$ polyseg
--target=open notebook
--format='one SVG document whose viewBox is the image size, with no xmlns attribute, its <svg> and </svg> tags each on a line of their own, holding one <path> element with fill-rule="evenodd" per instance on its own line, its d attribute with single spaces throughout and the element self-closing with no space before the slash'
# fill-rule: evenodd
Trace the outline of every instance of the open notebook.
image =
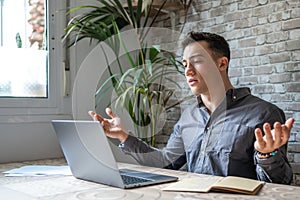
<svg viewBox="0 0 300 200">
<path fill-rule="evenodd" d="M 52 123 L 59 142 L 72 173 L 77 178 L 122 188 L 128 188 L 168 182 L 179 180 L 175 177 L 126 169 L 121 169 L 119 170 L 113 154 L 106 136 L 100 122 L 90 121 L 58 120 L 52 120 Z"/>
<path fill-rule="evenodd" d="M 163 189 L 163 190 L 168 191 L 176 191 L 195 192 L 199 192 L 220 191 L 224 191 L 237 193 L 250 194 L 257 194 L 262 187 L 265 183 L 261 181 L 246 178 L 231 176 L 224 177 L 214 176 L 209 176 L 207 177 L 201 177 L 189 178 L 183 179 L 176 183 L 174 183 L 170 185 Z"/>
</svg>

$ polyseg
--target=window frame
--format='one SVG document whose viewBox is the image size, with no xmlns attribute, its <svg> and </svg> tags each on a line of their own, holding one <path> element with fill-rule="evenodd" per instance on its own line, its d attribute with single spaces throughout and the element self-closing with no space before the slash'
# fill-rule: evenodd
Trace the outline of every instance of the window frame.
<svg viewBox="0 0 300 200">
<path fill-rule="evenodd" d="M 48 12 L 47 13 L 47 21 L 48 49 L 48 97 L 43 98 L 35 97 L 25 97 L 27 98 L 19 97 L 0 97 L 0 122 L 11 122 L 11 120 L 7 119 L 6 120 L 6 116 L 17 115 L 23 116 L 23 120 L 24 119 L 31 121 L 35 121 L 36 115 L 45 115 L 58 114 L 62 112 L 63 108 L 62 108 L 64 99 L 66 92 L 63 87 L 66 85 L 70 85 L 70 83 L 66 83 L 65 78 L 65 73 L 66 73 L 64 64 L 66 59 L 66 47 L 62 44 L 61 40 L 66 22 L 66 9 L 67 1 L 53 0 L 46 0 Z"/>
</svg>

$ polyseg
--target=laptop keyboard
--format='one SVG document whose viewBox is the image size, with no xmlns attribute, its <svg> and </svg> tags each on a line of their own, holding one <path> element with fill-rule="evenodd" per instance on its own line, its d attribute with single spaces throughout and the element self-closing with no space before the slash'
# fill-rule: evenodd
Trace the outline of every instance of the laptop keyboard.
<svg viewBox="0 0 300 200">
<path fill-rule="evenodd" d="M 125 175 L 121 175 L 122 178 L 125 185 L 128 185 L 140 183 L 147 182 L 151 181 L 152 180 L 141 178 L 136 177 Z"/>
</svg>

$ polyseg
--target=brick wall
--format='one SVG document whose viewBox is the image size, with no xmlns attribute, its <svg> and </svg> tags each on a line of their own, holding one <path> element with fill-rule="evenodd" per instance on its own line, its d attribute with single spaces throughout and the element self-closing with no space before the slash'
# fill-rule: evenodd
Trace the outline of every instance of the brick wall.
<svg viewBox="0 0 300 200">
<path fill-rule="evenodd" d="M 235 87 L 246 86 L 251 88 L 253 94 L 277 105 L 284 110 L 287 118 L 291 117 L 295 118 L 295 122 L 289 142 L 288 151 L 288 157 L 292 166 L 294 174 L 294 179 L 293 184 L 300 185 L 300 79 L 300 0 L 214 0 L 194 0 L 188 14 L 187 21 L 183 30 L 183 35 L 192 30 L 199 31 L 215 32 L 225 37 L 228 41 L 232 50 L 229 74 L 232 82 Z M 158 147 L 162 147 L 166 142 L 175 122 L 176 122 L 184 105 L 184 104 L 179 107 L 172 108 L 168 115 L 168 121 L 163 130 L 163 134 L 157 137 Z M 183 17 L 177 14 L 176 29 L 180 30 L 182 26 Z M 188 94 L 188 88 L 184 86 L 183 91 L 178 91 L 177 96 L 179 98 Z M 185 84 L 185 79 L 176 77 L 176 81 Z M 168 22 L 165 22 L 165 26 L 168 26 Z"/>
</svg>

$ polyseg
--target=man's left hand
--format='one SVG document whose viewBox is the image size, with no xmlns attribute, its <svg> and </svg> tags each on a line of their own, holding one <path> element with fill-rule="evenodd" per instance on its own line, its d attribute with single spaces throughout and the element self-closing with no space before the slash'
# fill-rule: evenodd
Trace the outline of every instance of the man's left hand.
<svg viewBox="0 0 300 200">
<path fill-rule="evenodd" d="M 263 137 L 263 134 L 260 128 L 255 129 L 255 134 L 256 140 L 254 144 L 255 149 L 260 152 L 263 153 L 269 153 L 274 151 L 280 147 L 288 142 L 290 135 L 290 134 L 294 120 L 293 118 L 289 118 L 285 123 L 286 124 L 280 124 L 279 122 L 275 122 L 274 125 L 274 129 L 271 130 L 271 127 L 269 123 L 265 123 L 263 126 L 264 131 L 265 135 Z"/>
</svg>

